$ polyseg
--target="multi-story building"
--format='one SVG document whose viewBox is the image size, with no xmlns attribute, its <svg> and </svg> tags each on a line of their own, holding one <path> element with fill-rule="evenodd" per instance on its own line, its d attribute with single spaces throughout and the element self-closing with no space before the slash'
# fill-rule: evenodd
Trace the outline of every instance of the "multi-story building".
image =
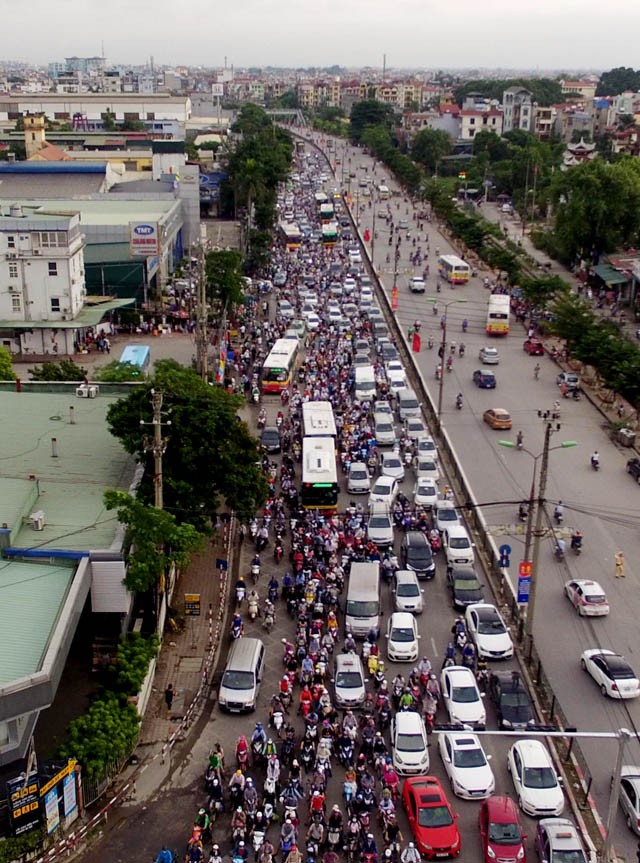
<svg viewBox="0 0 640 863">
<path fill-rule="evenodd" d="M 596 82 L 589 80 L 581 80 L 577 81 L 561 80 L 560 83 L 563 97 L 568 101 L 575 102 L 588 102 L 595 98 L 596 90 L 597 86 Z"/>
<path fill-rule="evenodd" d="M 590 139 L 593 135 L 594 122 L 592 112 L 585 109 L 585 107 L 579 104 L 565 104 L 556 106 L 555 134 L 562 140 L 566 142 L 576 141 L 574 139 L 584 136 Z"/>
<path fill-rule="evenodd" d="M 553 135 L 556 117 L 556 108 L 553 106 L 541 106 L 534 102 L 533 111 L 533 131 L 538 138 L 542 140 L 549 140 Z"/>
<path fill-rule="evenodd" d="M 487 110 L 462 110 L 460 113 L 460 130 L 459 139 L 463 141 L 472 140 L 478 132 L 485 131 L 492 132 L 501 137 L 502 133 L 502 126 L 503 116 L 501 111 L 495 108 Z"/>
<path fill-rule="evenodd" d="M 503 93 L 502 107 L 503 109 L 503 134 L 515 129 L 520 129 L 527 132 L 533 132 L 533 124 L 532 120 L 533 112 L 532 93 L 524 88 L 516 86 L 506 89 Z"/>
</svg>

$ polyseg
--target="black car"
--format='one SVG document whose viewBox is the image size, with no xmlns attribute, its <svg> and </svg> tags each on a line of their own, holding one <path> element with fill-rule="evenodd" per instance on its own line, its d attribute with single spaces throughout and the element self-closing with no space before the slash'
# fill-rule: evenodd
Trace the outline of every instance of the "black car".
<svg viewBox="0 0 640 863">
<path fill-rule="evenodd" d="M 464 608 L 468 605 L 483 601 L 483 586 L 479 580 L 475 570 L 472 566 L 456 565 L 453 568 L 447 571 L 447 582 L 452 595 L 452 601 L 455 608 Z"/>
<path fill-rule="evenodd" d="M 520 674 L 516 671 L 492 672 L 488 680 L 487 689 L 490 699 L 495 703 L 499 730 L 523 730 L 536 722 L 530 697 L 520 678 Z"/>
<path fill-rule="evenodd" d="M 636 458 L 628 459 L 626 467 L 627 472 L 640 484 L 640 458 Z"/>
<path fill-rule="evenodd" d="M 431 547 L 425 535 L 418 531 L 410 531 L 405 534 L 402 542 L 401 551 L 401 559 L 403 568 L 414 571 L 418 578 L 432 579 L 435 575 L 435 565 L 432 552 Z"/>
<path fill-rule="evenodd" d="M 281 452 L 281 442 L 279 429 L 275 426 L 265 426 L 261 435 L 261 446 L 264 452 L 271 454 L 277 454 Z"/>
</svg>

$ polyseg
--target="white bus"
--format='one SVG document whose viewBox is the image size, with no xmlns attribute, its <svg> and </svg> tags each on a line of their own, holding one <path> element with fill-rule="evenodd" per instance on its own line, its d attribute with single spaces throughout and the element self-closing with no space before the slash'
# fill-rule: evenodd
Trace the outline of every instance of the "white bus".
<svg viewBox="0 0 640 863">
<path fill-rule="evenodd" d="M 326 401 L 310 401 L 302 403 L 302 419 L 303 437 L 327 437 L 335 440 L 337 434 L 337 430 L 332 406 L 330 402 Z"/>
<path fill-rule="evenodd" d="M 301 501 L 303 508 L 325 512 L 337 510 L 339 488 L 338 483 L 335 447 L 334 439 L 327 437 L 310 437 L 303 437 Z"/>
<path fill-rule="evenodd" d="M 385 185 L 380 185 L 378 188 L 378 194 L 379 200 L 388 200 L 390 195 L 389 188 Z"/>
<path fill-rule="evenodd" d="M 263 364 L 261 375 L 261 385 L 263 393 L 280 393 L 286 388 L 290 388 L 293 382 L 297 365 L 299 349 L 299 341 L 290 339 L 277 339 Z"/>
<path fill-rule="evenodd" d="M 471 274 L 471 269 L 469 265 L 460 258 L 454 255 L 442 255 L 439 259 L 438 263 L 440 276 L 452 284 L 464 284 L 469 281 Z"/>
<path fill-rule="evenodd" d="M 281 222 L 279 226 L 279 231 L 281 239 L 288 250 L 294 250 L 300 247 L 302 240 L 302 234 L 297 224 L 289 222 Z"/>
<path fill-rule="evenodd" d="M 503 294 L 492 294 L 489 299 L 486 329 L 487 335 L 507 335 L 509 331 L 510 305 L 510 299 L 509 295 Z"/>
</svg>

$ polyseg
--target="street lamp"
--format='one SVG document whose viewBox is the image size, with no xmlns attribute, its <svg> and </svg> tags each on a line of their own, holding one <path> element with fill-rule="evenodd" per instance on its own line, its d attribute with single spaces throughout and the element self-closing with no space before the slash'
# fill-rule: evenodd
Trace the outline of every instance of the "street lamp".
<svg viewBox="0 0 640 863">
<path fill-rule="evenodd" d="M 527 533 L 525 541 L 525 562 L 529 561 L 528 554 L 532 548 L 531 571 L 531 579 L 526 616 L 526 633 L 529 638 L 533 639 L 533 627 L 541 541 L 543 534 L 542 526 L 548 470 L 548 463 L 549 453 L 554 450 L 571 448 L 579 444 L 575 441 L 565 441 L 554 447 L 550 447 L 551 435 L 561 429 L 560 424 L 546 420 L 542 412 L 538 415 L 545 420 L 545 433 L 543 449 L 541 453 L 535 455 L 527 449 L 522 449 L 534 460 L 534 467 L 530 497 L 530 505 L 527 523 Z M 541 458 L 541 465 L 537 497 L 535 493 L 535 487 L 537 464 Z M 499 445 L 510 448 L 518 446 L 511 441 L 499 440 Z M 531 513 L 534 505 L 536 510 L 535 528 L 532 529 L 533 518 Z"/>
<path fill-rule="evenodd" d="M 437 412 L 438 428 L 440 431 L 444 381 L 447 329 L 448 308 L 457 303 L 465 303 L 467 298 L 457 298 L 443 304 L 444 312 L 441 321 L 442 338 L 439 351 L 441 372 L 440 373 Z M 434 297 L 428 297 L 427 301 L 434 304 L 439 302 L 438 298 Z"/>
</svg>

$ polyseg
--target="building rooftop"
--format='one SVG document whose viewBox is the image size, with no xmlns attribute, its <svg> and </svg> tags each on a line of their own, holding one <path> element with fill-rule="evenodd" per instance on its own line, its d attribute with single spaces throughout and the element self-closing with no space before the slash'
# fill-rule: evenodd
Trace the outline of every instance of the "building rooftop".
<svg viewBox="0 0 640 863">
<path fill-rule="evenodd" d="M 127 489 L 133 479 L 134 462 L 108 430 L 106 422 L 107 409 L 116 398 L 100 396 L 94 399 L 78 399 L 72 389 L 56 392 L 0 392 L 0 517 L 10 531 L 10 547 L 43 550 L 58 549 L 83 552 L 111 547 L 116 535 L 117 523 L 115 513 L 106 511 L 102 498 L 106 488 Z M 35 531 L 29 520 L 31 513 L 44 511 L 44 529 Z M 52 456 L 52 438 L 56 441 L 56 457 Z M 70 421 L 73 406 L 74 422 Z"/>
<path fill-rule="evenodd" d="M 53 211 L 60 214 L 81 212 L 81 223 L 86 226 L 98 226 L 112 225 L 120 227 L 131 221 L 162 221 L 176 204 L 175 199 L 163 199 L 127 200 L 124 195 L 119 194 L 112 196 L 106 195 L 90 200 L 78 199 L 34 198 L 21 200 L 19 195 L 12 198 L 11 203 L 21 204 L 25 213 L 31 217 L 34 208 L 40 207 L 45 211 Z M 0 183 L 0 197 L 5 197 L 2 193 L 2 186 Z"/>
</svg>

